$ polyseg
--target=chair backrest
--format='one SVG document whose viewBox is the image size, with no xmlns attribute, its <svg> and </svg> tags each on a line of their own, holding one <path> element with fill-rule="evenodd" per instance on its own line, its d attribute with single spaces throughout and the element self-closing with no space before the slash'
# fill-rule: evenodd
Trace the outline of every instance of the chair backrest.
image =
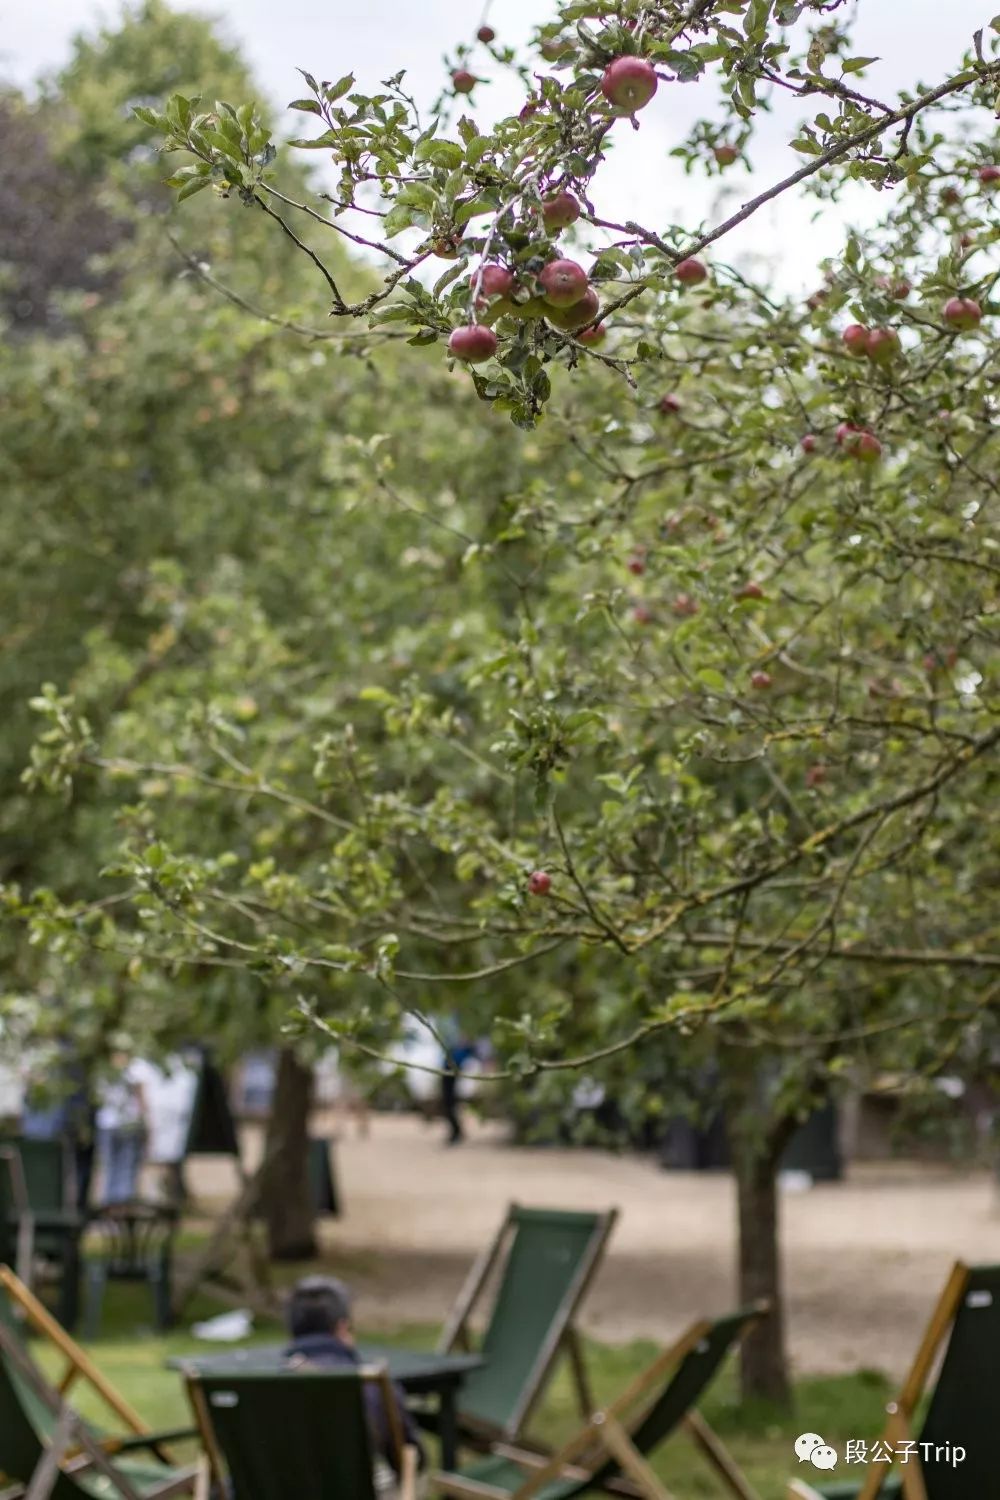
<svg viewBox="0 0 1000 1500">
<path fill-rule="evenodd" d="M 0 1141 L 0 1147 L 14 1148 L 19 1155 L 30 1208 L 36 1211 L 61 1210 L 67 1207 L 66 1147 L 62 1141 L 36 1139 L 21 1136 Z"/>
<path fill-rule="evenodd" d="M 976 1500 L 998 1492 L 996 1437 L 1000 1424 L 1000 1266 L 970 1267 L 964 1293 L 953 1322 L 947 1347 L 918 1442 L 934 1446 L 919 1452 L 929 1500 Z M 956 1447 L 965 1448 L 965 1458 L 956 1465 L 952 1461 Z"/>
<path fill-rule="evenodd" d="M 600 1257 L 616 1214 L 532 1209 L 514 1205 L 503 1230 L 509 1239 L 500 1282 L 481 1348 L 487 1363 L 466 1378 L 460 1397 L 462 1416 L 515 1437 L 547 1374 Z"/>
<path fill-rule="evenodd" d="M 14 1366 L 7 1354 L 0 1347 L 0 1474 L 27 1485 L 45 1452 L 45 1438 L 51 1434 L 55 1424 L 53 1415 Z M 85 1493 L 71 1477 L 60 1473 L 51 1492 L 49 1500 L 80 1500 Z M 5 1329 L 5 1337 L 16 1338 L 17 1334 L 12 1335 Z"/>
<path fill-rule="evenodd" d="M 133 1200 L 105 1206 L 94 1214 L 88 1222 L 89 1254 L 103 1261 L 108 1276 L 112 1279 L 127 1280 L 144 1278 L 152 1265 L 161 1264 L 170 1251 L 178 1227 L 178 1212 L 165 1205 Z"/>
<path fill-rule="evenodd" d="M 188 1391 L 210 1452 L 221 1458 L 228 1473 L 234 1500 L 330 1500 L 374 1500 L 373 1451 L 366 1414 L 362 1374 L 355 1368 L 231 1376 L 189 1373 Z"/>
<path fill-rule="evenodd" d="M 651 1400 L 639 1403 L 638 1416 L 630 1420 L 624 1412 L 622 1418 L 634 1447 L 645 1457 L 649 1457 L 670 1435 L 696 1404 L 719 1370 L 726 1356 L 747 1330 L 762 1314 L 760 1307 L 736 1312 L 704 1325 L 701 1335 L 679 1362 L 668 1367 L 659 1381 L 649 1380 L 654 1393 Z M 583 1488 L 603 1486 L 610 1480 L 623 1477 L 616 1459 L 609 1458 L 596 1469 Z M 662 1356 L 651 1364 L 648 1374 L 652 1376 Z"/>
</svg>

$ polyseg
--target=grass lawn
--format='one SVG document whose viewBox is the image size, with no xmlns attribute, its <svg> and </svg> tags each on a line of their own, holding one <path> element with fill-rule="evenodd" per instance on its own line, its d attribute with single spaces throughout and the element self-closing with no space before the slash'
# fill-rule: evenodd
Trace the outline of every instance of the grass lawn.
<svg viewBox="0 0 1000 1500">
<path fill-rule="evenodd" d="M 727 1367 L 702 1405 L 703 1412 L 729 1447 L 762 1500 L 782 1500 L 787 1480 L 797 1467 L 791 1445 L 799 1431 L 817 1431 L 837 1447 L 850 1438 L 874 1439 L 880 1431 L 885 1403 L 891 1393 L 887 1381 L 877 1373 L 863 1371 L 851 1376 L 803 1379 L 797 1384 L 795 1412 L 790 1416 L 762 1407 L 741 1407 L 737 1400 L 735 1369 Z M 190 1420 L 178 1375 L 163 1368 L 169 1356 L 210 1350 L 183 1329 L 161 1337 L 141 1328 L 149 1313 L 142 1291 L 127 1287 L 111 1287 L 107 1297 L 104 1336 L 87 1347 L 100 1367 L 153 1427 L 178 1426 Z M 712 1500 L 727 1495 L 682 1432 L 669 1441 L 654 1461 L 654 1468 L 678 1500 Z M 640 1341 L 612 1347 L 587 1340 L 587 1353 L 595 1395 L 602 1402 L 611 1398 L 659 1352 L 656 1345 Z M 576 1428 L 574 1396 L 564 1369 L 554 1381 L 533 1425 L 538 1435 L 555 1443 Z M 411 1325 L 371 1335 L 377 1342 L 432 1348 L 437 1329 Z M 282 1337 L 279 1327 L 261 1325 L 251 1342 L 272 1343 Z M 107 1418 L 97 1405 L 81 1400 L 83 1412 L 107 1426 Z M 189 1322 L 219 1310 L 217 1304 L 207 1302 L 192 1309 Z M 53 1372 L 59 1363 L 36 1346 L 40 1358 Z"/>
</svg>

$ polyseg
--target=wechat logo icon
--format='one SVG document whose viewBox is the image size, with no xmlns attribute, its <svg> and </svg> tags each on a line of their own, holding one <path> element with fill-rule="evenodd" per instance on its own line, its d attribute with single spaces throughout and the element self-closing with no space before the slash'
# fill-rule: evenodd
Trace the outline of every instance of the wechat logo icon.
<svg viewBox="0 0 1000 1500">
<path fill-rule="evenodd" d="M 826 1444 L 821 1435 L 814 1433 L 803 1433 L 795 1440 L 794 1449 L 800 1463 L 808 1461 L 819 1470 L 833 1470 L 838 1462 L 836 1450 Z"/>
</svg>

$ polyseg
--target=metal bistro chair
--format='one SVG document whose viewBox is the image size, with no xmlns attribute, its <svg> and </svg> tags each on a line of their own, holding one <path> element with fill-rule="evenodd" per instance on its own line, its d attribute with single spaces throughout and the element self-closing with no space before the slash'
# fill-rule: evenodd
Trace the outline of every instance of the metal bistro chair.
<svg viewBox="0 0 1000 1500">
<path fill-rule="evenodd" d="M 147 1283 L 151 1289 L 156 1329 L 163 1331 L 171 1326 L 173 1248 L 179 1220 L 178 1211 L 171 1206 L 136 1200 L 102 1206 L 88 1220 L 85 1263 L 86 1299 L 85 1326 L 88 1340 L 95 1338 L 99 1332 L 105 1292 L 109 1281 Z"/>
</svg>

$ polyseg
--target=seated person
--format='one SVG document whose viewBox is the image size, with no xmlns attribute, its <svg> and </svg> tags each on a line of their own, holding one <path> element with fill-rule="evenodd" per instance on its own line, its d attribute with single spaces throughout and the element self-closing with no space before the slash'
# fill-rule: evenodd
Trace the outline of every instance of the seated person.
<svg viewBox="0 0 1000 1500">
<path fill-rule="evenodd" d="M 362 1361 L 355 1344 L 351 1320 L 351 1300 L 348 1288 L 337 1279 L 314 1276 L 301 1279 L 293 1289 L 287 1311 L 287 1320 L 291 1341 L 285 1351 L 286 1359 L 327 1368 L 349 1365 L 360 1366 Z M 399 1458 L 393 1441 L 389 1415 L 385 1409 L 381 1390 L 374 1384 L 366 1382 L 363 1389 L 369 1423 L 378 1454 L 399 1478 Z M 417 1448 L 419 1468 L 424 1468 L 425 1457 L 413 1419 L 406 1407 L 404 1394 L 398 1386 L 393 1386 L 404 1443 Z"/>
</svg>

